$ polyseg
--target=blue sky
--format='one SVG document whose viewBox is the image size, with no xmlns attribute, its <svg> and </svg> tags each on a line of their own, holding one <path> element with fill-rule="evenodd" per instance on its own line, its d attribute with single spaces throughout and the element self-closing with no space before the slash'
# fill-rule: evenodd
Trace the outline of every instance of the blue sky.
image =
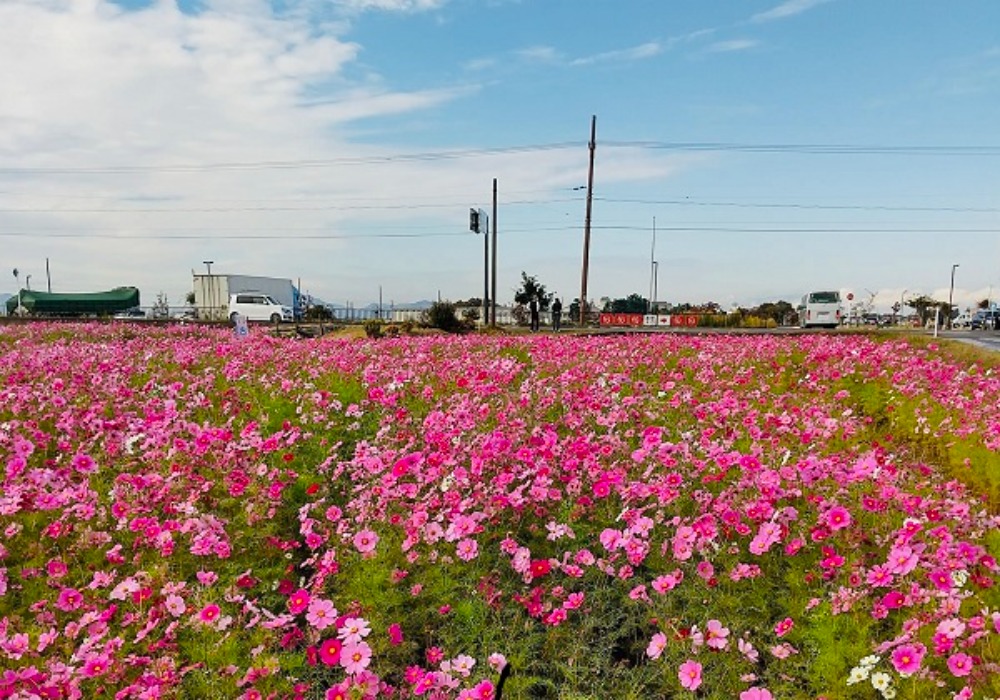
<svg viewBox="0 0 1000 700">
<path fill-rule="evenodd" d="M 947 298 L 953 263 L 958 305 L 1000 295 L 1000 34 L 1000 3 L 984 0 L 957 3 L 837 0 L 656 1 L 554 0 L 208 0 L 201 2 L 109 2 L 105 0 L 8 0 L 0 5 L 0 63 L 20 68 L 0 75 L 0 242 L 5 263 L 43 287 L 49 257 L 54 291 L 88 291 L 135 283 L 148 304 L 161 291 L 178 304 L 207 259 L 215 271 L 289 277 L 328 302 L 365 304 L 379 296 L 397 303 L 436 297 L 463 299 L 482 293 L 482 239 L 467 231 L 468 207 L 490 208 L 492 178 L 499 179 L 498 302 L 510 301 L 523 269 L 569 300 L 580 293 L 587 150 L 591 115 L 598 121 L 588 297 L 648 295 L 655 256 L 658 300 L 745 305 L 796 297 L 813 288 L 839 288 L 884 310 L 905 293 Z"/>
</svg>

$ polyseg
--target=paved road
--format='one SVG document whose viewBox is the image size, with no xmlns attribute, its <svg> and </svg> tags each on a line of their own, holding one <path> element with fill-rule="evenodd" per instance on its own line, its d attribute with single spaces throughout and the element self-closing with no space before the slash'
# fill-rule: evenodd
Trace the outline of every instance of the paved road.
<svg viewBox="0 0 1000 700">
<path fill-rule="evenodd" d="M 939 333 L 940 337 L 952 339 L 971 344 L 982 348 L 1000 352 L 1000 331 L 980 331 L 946 331 Z"/>
</svg>

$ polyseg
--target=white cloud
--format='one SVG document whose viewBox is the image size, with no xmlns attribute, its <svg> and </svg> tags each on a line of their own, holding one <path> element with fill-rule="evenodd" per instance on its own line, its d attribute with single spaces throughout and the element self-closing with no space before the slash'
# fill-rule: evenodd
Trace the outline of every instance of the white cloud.
<svg viewBox="0 0 1000 700">
<path fill-rule="evenodd" d="M 823 4 L 830 2 L 832 0 L 788 0 L 771 9 L 751 16 L 751 21 L 756 22 L 767 22 L 782 19 L 800 14 Z"/>
<path fill-rule="evenodd" d="M 752 49 L 760 45 L 760 41 L 745 39 L 739 39 L 735 40 L 723 41 L 712 43 L 703 50 L 708 53 L 721 53 L 741 51 Z"/>
<path fill-rule="evenodd" d="M 535 63 L 554 63 L 561 62 L 563 58 L 561 53 L 554 48 L 549 46 L 535 46 L 518 50 L 514 54 L 523 61 Z"/>
<path fill-rule="evenodd" d="M 401 12 L 418 12 L 438 9 L 447 4 L 448 0 L 337 0 L 337 5 L 348 10 L 355 11 L 375 10 Z"/>
<path fill-rule="evenodd" d="M 396 91 L 389 76 L 349 77 L 364 48 L 348 39 L 349 25 L 316 25 L 304 10 L 278 16 L 266 2 L 210 0 L 196 13 L 181 12 L 173 1 L 161 0 L 141 10 L 125 10 L 106 0 L 5 0 L 0 3 L 0 64 L 19 68 L 0 72 L 0 238 L 9 267 L 21 267 L 35 284 L 44 278 L 44 260 L 51 259 L 54 291 L 92 291 L 124 284 L 138 284 L 148 305 L 161 289 L 177 304 L 190 288 L 190 271 L 213 259 L 213 271 L 300 277 L 308 291 L 333 301 L 369 299 L 381 281 L 398 302 L 425 296 L 427 288 L 447 280 L 459 289 L 475 289 L 479 271 L 468 266 L 481 242 L 463 231 L 468 205 L 488 199 L 488 178 L 470 178 L 470 171 L 484 166 L 507 187 L 538 192 L 586 181 L 586 149 L 502 153 L 474 163 L 461 159 L 399 159 L 399 147 L 365 145 L 354 140 L 372 118 L 421 112 L 476 94 L 476 85 L 447 85 Z M 677 163 L 662 154 L 605 155 L 601 175 L 612 181 L 671 171 Z M 444 235 L 439 238 L 388 239 L 364 237 L 399 233 Z M 379 9 L 421 9 L 436 3 L 385 3 Z M 541 46 L 525 54 L 537 60 L 558 55 Z M 501 264 L 518 265 L 512 253 Z M 412 150 L 439 151 L 433 144 Z M 143 166 L 114 172 L 116 166 Z"/>
<path fill-rule="evenodd" d="M 659 42 L 648 42 L 637 46 L 624 49 L 605 52 L 586 57 L 576 59 L 571 62 L 572 65 L 589 65 L 599 63 L 632 61 L 650 58 L 662 53 L 663 47 Z"/>
</svg>

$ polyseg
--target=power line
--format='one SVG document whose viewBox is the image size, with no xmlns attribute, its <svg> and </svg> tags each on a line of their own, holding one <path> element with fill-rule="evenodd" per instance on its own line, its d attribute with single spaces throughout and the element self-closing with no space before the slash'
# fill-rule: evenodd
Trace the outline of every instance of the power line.
<svg viewBox="0 0 1000 700">
<path fill-rule="evenodd" d="M 667 199 L 661 200 L 651 199 L 611 198 L 598 197 L 598 200 L 613 203 L 626 203 L 652 205 L 665 205 L 711 207 L 817 210 L 864 211 L 936 212 L 973 213 L 995 213 L 1000 212 L 1000 208 L 993 207 L 913 206 L 865 205 L 836 205 L 781 203 L 747 203 L 716 201 L 701 201 L 685 199 Z"/>
<path fill-rule="evenodd" d="M 189 173 L 219 171 L 247 171 L 321 168 L 336 166 L 438 161 L 556 150 L 583 148 L 587 143 L 572 141 L 474 149 L 462 149 L 320 159 L 269 160 L 149 165 L 118 165 L 73 167 L 15 166 L 0 167 L 0 173 L 17 174 L 67 174 L 88 175 L 154 173 Z M 737 152 L 752 153 L 788 153 L 822 155 L 896 155 L 929 156 L 1000 156 L 1000 145 L 925 145 L 769 143 L 759 144 L 726 142 L 607 141 L 605 147 L 653 150 Z"/>
<path fill-rule="evenodd" d="M 50 213 L 54 214 L 67 213 L 111 213 L 120 214 L 143 213 L 222 213 L 245 212 L 304 212 L 327 211 L 384 210 L 407 210 L 453 208 L 463 206 L 457 203 L 397 204 L 344 205 L 321 205 L 293 207 L 289 206 L 204 207 L 145 207 L 123 208 L 100 207 L 84 208 L 0 208 L 0 213 Z M 505 206 L 548 204 L 579 201 L 579 198 L 518 200 L 504 202 Z"/>
<path fill-rule="evenodd" d="M 579 147 L 584 144 L 577 142 L 554 143 L 477 149 L 430 151 L 426 152 L 393 154 L 377 156 L 356 156 L 339 158 L 274 161 L 225 162 L 201 164 L 132 165 L 77 167 L 0 167 L 0 173 L 23 174 L 78 174 L 82 175 L 154 173 L 187 173 L 217 171 L 243 171 L 321 168 L 333 166 L 436 161 L 566 149 Z"/>
<path fill-rule="evenodd" d="M 745 152 L 754 153 L 789 153 L 823 155 L 906 155 L 929 156 L 993 156 L 1000 155 L 1000 146 L 996 145 L 871 145 L 849 144 L 755 144 L 720 142 L 611 141 L 606 144 L 611 147 L 653 150 L 700 151 Z"/>
<path fill-rule="evenodd" d="M 376 232 L 353 234 L 325 233 L 291 233 L 257 234 L 247 233 L 225 234 L 213 233 L 164 235 L 166 234 L 140 235 L 94 232 L 86 234 L 54 231 L 42 233 L 37 228 L 29 231 L 19 230 L 0 231 L 0 238 L 6 237 L 21 238 L 28 237 L 88 240 L 92 239 L 143 240 L 333 240 L 394 238 L 398 239 L 442 237 L 469 237 L 468 231 L 408 233 Z M 683 226 L 667 227 L 657 226 L 659 232 L 691 233 L 804 234 L 864 234 L 881 233 L 888 234 L 943 233 L 959 234 L 998 233 L 996 228 L 863 228 L 803 227 L 799 228 L 714 226 Z M 582 225 L 571 226 L 515 227 L 505 228 L 505 234 L 525 234 L 580 231 Z M 649 232 L 648 227 L 631 225 L 594 225 L 592 230 L 633 232 Z"/>
</svg>

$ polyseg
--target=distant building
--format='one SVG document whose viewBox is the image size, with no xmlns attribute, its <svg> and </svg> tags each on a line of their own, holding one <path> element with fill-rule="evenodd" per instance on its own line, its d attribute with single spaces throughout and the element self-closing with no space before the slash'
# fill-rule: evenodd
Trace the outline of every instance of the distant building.
<svg viewBox="0 0 1000 700">
<path fill-rule="evenodd" d="M 193 273 L 194 305 L 199 318 L 209 320 L 224 320 L 228 318 L 228 308 L 230 295 L 242 292 L 256 292 L 270 296 L 281 305 L 287 306 L 299 312 L 300 308 L 300 293 L 290 279 L 230 274 L 201 274 Z"/>
</svg>

